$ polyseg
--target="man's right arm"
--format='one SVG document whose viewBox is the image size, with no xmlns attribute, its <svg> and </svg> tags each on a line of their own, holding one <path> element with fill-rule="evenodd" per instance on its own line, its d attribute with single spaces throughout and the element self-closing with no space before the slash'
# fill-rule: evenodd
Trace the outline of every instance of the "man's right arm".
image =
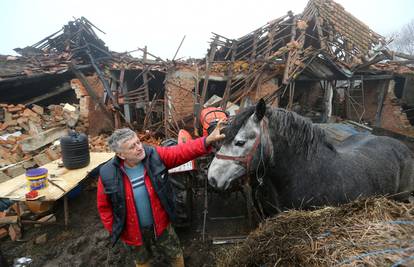
<svg viewBox="0 0 414 267">
<path fill-rule="evenodd" d="M 97 191 L 97 206 L 100 217 L 105 228 L 106 229 L 111 233 L 112 233 L 113 213 L 112 206 L 109 198 L 107 194 L 105 194 L 104 187 L 100 176 L 98 180 Z"/>
</svg>

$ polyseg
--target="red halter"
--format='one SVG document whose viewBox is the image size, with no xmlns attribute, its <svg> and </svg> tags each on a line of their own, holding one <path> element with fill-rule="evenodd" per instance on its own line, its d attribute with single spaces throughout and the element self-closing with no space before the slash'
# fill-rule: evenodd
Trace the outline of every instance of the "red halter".
<svg viewBox="0 0 414 267">
<path fill-rule="evenodd" d="M 260 143 L 261 136 L 260 132 L 256 137 L 255 141 L 252 147 L 248 153 L 246 155 L 242 156 L 232 156 L 220 154 L 217 153 L 215 157 L 219 159 L 227 160 L 231 160 L 241 162 L 246 168 L 246 172 L 248 180 L 247 182 L 249 182 L 250 174 L 250 169 L 252 160 Z M 261 122 L 260 125 L 264 132 L 267 132 L 268 128 L 268 127 L 265 127 L 265 123 L 267 126 L 268 122 L 266 117 L 264 117 Z"/>
</svg>

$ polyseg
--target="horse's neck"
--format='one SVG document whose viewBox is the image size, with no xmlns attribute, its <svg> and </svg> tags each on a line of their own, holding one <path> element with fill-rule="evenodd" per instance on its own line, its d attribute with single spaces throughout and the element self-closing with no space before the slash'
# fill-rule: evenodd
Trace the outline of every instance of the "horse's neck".
<svg viewBox="0 0 414 267">
<path fill-rule="evenodd" d="M 293 112 L 283 111 L 277 109 L 272 111 L 271 114 L 269 129 L 271 132 L 272 141 L 278 143 L 274 146 L 280 146 L 281 142 L 289 145 L 284 149 L 287 153 L 292 152 L 295 154 L 303 154 L 308 157 L 308 155 L 321 147 L 327 147 L 327 141 L 323 130 L 314 125 L 309 121 L 307 121 L 302 117 Z"/>
<path fill-rule="evenodd" d="M 324 159 L 329 158 L 334 158 L 336 153 L 336 152 L 332 150 L 323 143 L 318 145 L 308 153 L 307 149 L 303 150 L 299 149 L 299 150 L 294 147 L 290 146 L 286 140 L 278 139 L 275 136 L 273 143 L 273 148 L 274 152 L 273 159 L 273 168 L 276 176 L 285 176 L 297 172 L 298 168 L 307 168 L 310 164 L 314 164 L 316 162 L 324 162 Z"/>
</svg>

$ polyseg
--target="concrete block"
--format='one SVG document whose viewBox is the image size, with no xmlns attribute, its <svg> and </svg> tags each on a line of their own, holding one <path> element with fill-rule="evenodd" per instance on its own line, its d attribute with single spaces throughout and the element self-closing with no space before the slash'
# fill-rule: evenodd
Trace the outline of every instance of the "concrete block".
<svg viewBox="0 0 414 267">
<path fill-rule="evenodd" d="M 51 162 L 51 161 L 45 153 L 40 153 L 42 154 L 39 154 L 33 157 L 33 159 L 36 163 L 38 166 L 42 166 L 50 162 Z"/>
<path fill-rule="evenodd" d="M 23 167 L 22 165 L 17 165 L 10 167 L 7 169 L 6 170 L 7 175 L 11 177 L 16 177 L 20 175 L 25 173 L 26 171 Z"/>
<path fill-rule="evenodd" d="M 28 169 L 32 168 L 37 164 L 32 160 L 28 161 L 27 161 L 23 163 L 23 168 Z"/>
<path fill-rule="evenodd" d="M 38 149 L 46 145 L 51 143 L 60 138 L 68 134 L 66 128 L 62 128 L 58 127 L 59 128 L 53 128 L 40 133 L 38 135 L 31 137 L 25 139 L 19 142 L 21 146 L 23 152 L 30 152 Z"/>
</svg>

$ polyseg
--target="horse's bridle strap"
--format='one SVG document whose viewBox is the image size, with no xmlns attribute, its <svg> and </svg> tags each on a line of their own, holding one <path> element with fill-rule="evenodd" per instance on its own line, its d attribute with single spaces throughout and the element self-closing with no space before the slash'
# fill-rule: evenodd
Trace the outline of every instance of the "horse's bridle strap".
<svg viewBox="0 0 414 267">
<path fill-rule="evenodd" d="M 251 161 L 260 143 L 261 136 L 260 132 L 256 137 L 255 142 L 252 147 L 250 151 L 244 156 L 232 156 L 220 154 L 216 153 L 216 158 L 220 159 L 237 161 L 245 164 L 247 168 L 247 172 L 249 172 L 249 169 Z M 266 117 L 262 119 L 261 125 L 264 131 L 268 130 L 267 129 L 264 124 L 267 124 L 267 119 Z"/>
<path fill-rule="evenodd" d="M 255 142 L 253 145 L 252 149 L 244 156 L 232 156 L 220 154 L 216 153 L 216 158 L 221 159 L 238 161 L 246 164 L 250 162 L 260 142 L 260 135 L 257 135 Z"/>
</svg>

